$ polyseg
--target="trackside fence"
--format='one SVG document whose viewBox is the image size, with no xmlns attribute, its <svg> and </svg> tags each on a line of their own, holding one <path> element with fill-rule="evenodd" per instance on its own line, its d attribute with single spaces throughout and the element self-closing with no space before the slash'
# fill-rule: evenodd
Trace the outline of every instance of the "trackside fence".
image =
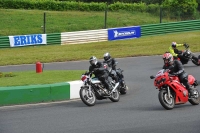
<svg viewBox="0 0 200 133">
<path fill-rule="evenodd" d="M 172 33 L 179 32 L 191 31 L 200 30 L 200 20 L 191 20 L 189 21 L 174 22 L 166 23 L 154 24 L 146 25 L 142 25 L 141 28 L 141 36 L 155 35 L 162 34 Z"/>
<path fill-rule="evenodd" d="M 7 36 L 0 36 L 0 48 L 6 48 L 10 47 L 9 37 Z"/>
<path fill-rule="evenodd" d="M 47 45 L 60 45 L 61 43 L 61 33 L 54 33 L 50 34 L 47 34 Z"/>
<path fill-rule="evenodd" d="M 71 32 L 67 32 L 61 33 L 61 45 L 76 44 L 89 43 L 93 42 L 97 42 L 108 41 L 108 38 L 107 29 L 102 29 L 98 30 L 89 30 L 85 31 Z"/>
</svg>

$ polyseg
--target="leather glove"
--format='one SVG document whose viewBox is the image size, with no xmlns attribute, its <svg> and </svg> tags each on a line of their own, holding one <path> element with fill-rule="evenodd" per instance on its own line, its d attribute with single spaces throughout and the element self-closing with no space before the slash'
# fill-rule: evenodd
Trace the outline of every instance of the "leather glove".
<svg viewBox="0 0 200 133">
<path fill-rule="evenodd" d="M 185 43 L 183 45 L 187 48 L 189 48 L 189 45 Z"/>
<path fill-rule="evenodd" d="M 177 76 L 172 73 L 169 73 L 168 75 L 169 77 L 173 76 Z"/>
</svg>

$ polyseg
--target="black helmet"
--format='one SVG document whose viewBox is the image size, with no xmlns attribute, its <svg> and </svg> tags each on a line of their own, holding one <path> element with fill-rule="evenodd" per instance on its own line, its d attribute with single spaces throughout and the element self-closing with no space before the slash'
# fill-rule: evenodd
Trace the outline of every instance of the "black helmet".
<svg viewBox="0 0 200 133">
<path fill-rule="evenodd" d="M 110 54 L 108 52 L 104 54 L 104 60 L 107 61 L 111 58 Z"/>
<path fill-rule="evenodd" d="M 96 65 L 97 63 L 97 58 L 95 56 L 91 56 L 93 57 L 90 57 L 89 61 L 91 65 Z"/>
</svg>

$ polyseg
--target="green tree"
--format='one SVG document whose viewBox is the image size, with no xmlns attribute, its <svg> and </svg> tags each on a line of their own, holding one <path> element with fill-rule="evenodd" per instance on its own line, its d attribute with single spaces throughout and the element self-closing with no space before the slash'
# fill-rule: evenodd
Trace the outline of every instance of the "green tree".
<svg viewBox="0 0 200 133">
<path fill-rule="evenodd" d="M 194 16 L 197 10 L 198 4 L 196 0 L 164 0 L 163 5 L 163 6 L 168 8 L 172 14 L 173 13 L 175 13 L 173 14 L 182 18 L 186 18 L 189 17 Z"/>
</svg>

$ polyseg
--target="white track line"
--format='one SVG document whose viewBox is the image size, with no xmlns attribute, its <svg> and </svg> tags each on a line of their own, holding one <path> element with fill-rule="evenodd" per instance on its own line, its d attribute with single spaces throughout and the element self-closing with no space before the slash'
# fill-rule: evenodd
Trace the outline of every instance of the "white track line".
<svg viewBox="0 0 200 133">
<path fill-rule="evenodd" d="M 52 102 L 42 103 L 30 104 L 16 105 L 15 105 L 1 106 L 0 109 L 7 109 L 12 108 L 25 107 L 29 107 L 43 105 L 52 105 L 50 104 L 54 105 L 53 104 L 63 103 L 67 103 L 75 101 L 79 101 L 81 99 L 73 99 L 71 100 L 60 101 Z"/>
</svg>

